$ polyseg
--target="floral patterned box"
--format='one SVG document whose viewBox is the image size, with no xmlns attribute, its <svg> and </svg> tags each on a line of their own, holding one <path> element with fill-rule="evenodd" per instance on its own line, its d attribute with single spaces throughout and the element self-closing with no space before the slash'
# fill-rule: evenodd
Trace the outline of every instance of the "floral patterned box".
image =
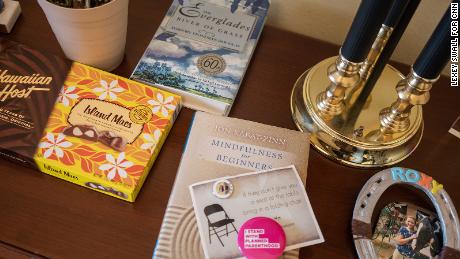
<svg viewBox="0 0 460 259">
<path fill-rule="evenodd" d="M 57 177 L 127 201 L 134 201 L 181 108 L 181 98 L 176 95 L 96 69 L 74 62 L 56 102 L 34 157 L 36 163 L 41 171 Z"/>
</svg>

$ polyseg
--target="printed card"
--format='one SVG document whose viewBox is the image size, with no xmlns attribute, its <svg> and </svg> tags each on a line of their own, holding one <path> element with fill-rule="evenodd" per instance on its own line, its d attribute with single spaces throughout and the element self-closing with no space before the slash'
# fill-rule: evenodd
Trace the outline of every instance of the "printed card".
<svg viewBox="0 0 460 259">
<path fill-rule="evenodd" d="M 325 242 L 315 217 L 305 190 L 297 171 L 294 166 L 269 170 L 243 174 L 196 183 L 189 187 L 191 194 L 202 243 L 206 258 L 238 258 L 242 256 L 238 246 L 237 239 L 240 228 L 246 221 L 255 217 L 268 217 L 274 219 L 282 226 L 286 236 L 286 247 L 285 251 L 319 243 Z"/>
<path fill-rule="evenodd" d="M 450 133 L 455 136 L 459 138 L 460 138 L 460 115 L 452 125 L 450 129 L 449 128 L 449 133 Z"/>
<path fill-rule="evenodd" d="M 372 242 L 375 250 L 379 258 L 437 258 L 442 251 L 443 243 L 442 224 L 437 214 L 428 209 L 408 203 L 402 202 L 394 202 L 387 205 L 381 210 L 379 218 L 376 224 L 372 238 Z"/>
</svg>

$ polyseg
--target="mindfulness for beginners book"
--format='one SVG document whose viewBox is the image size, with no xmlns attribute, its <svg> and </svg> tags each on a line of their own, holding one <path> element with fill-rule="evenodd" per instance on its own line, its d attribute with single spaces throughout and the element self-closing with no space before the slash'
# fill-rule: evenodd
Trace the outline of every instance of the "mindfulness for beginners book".
<svg viewBox="0 0 460 259">
<path fill-rule="evenodd" d="M 191 197 L 189 190 L 190 185 L 200 182 L 213 179 L 292 165 L 296 167 L 303 184 L 305 185 L 307 174 L 307 167 L 309 151 L 309 137 L 307 133 L 285 129 L 244 120 L 208 114 L 203 112 L 196 112 L 190 130 L 186 145 L 184 150 L 158 238 L 153 258 L 204 258 L 204 254 L 200 244 L 200 239 Z M 298 258 L 298 250 L 286 252 L 285 258 Z"/>
</svg>

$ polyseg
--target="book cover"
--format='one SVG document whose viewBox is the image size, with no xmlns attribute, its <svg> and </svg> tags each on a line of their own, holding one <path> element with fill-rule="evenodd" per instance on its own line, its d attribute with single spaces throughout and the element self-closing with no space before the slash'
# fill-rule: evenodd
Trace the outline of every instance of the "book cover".
<svg viewBox="0 0 460 259">
<path fill-rule="evenodd" d="M 226 176 L 237 175 L 243 173 L 265 170 L 292 165 L 296 166 L 303 184 L 305 185 L 309 150 L 309 136 L 305 133 L 266 125 L 254 122 L 208 114 L 201 112 L 196 112 L 189 134 L 188 138 L 162 224 L 153 258 L 203 258 L 204 254 L 200 244 L 200 238 L 189 190 L 189 186 L 195 183 Z M 298 251 L 289 251 L 287 258 L 297 258 Z"/>
<path fill-rule="evenodd" d="M 39 168 L 43 172 L 54 176 L 117 198 L 133 202 L 149 172 L 180 110 L 181 104 L 179 96 L 100 70 L 78 63 L 74 62 L 60 91 L 41 138 L 34 159 Z"/>
<path fill-rule="evenodd" d="M 222 115 L 228 115 L 264 25 L 269 6 L 269 0 L 258 1 L 242 0 L 227 1 L 223 0 L 174 0 L 161 24 L 130 78 L 162 88 L 182 96 L 184 106 L 194 109 Z"/>
</svg>

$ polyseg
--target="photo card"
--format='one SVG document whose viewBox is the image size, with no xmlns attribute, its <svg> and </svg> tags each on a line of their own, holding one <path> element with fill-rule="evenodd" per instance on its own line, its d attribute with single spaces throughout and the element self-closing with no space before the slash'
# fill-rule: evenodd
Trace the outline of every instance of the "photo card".
<svg viewBox="0 0 460 259">
<path fill-rule="evenodd" d="M 203 247 L 207 259 L 241 258 L 242 256 L 237 243 L 238 233 L 245 222 L 256 217 L 265 217 L 273 219 L 281 225 L 286 235 L 286 251 L 323 242 L 324 239 L 316 219 L 303 184 L 295 167 L 291 166 L 269 170 L 243 174 L 195 183 L 189 187 Z"/>
<path fill-rule="evenodd" d="M 374 229 L 372 240 L 375 250 L 379 258 L 391 258 L 395 259 L 402 258 L 410 258 L 425 259 L 436 258 L 440 255 L 443 245 L 443 236 L 441 223 L 436 213 L 426 209 L 409 203 L 399 202 L 394 202 L 385 206 L 380 213 L 379 218 Z"/>
</svg>

